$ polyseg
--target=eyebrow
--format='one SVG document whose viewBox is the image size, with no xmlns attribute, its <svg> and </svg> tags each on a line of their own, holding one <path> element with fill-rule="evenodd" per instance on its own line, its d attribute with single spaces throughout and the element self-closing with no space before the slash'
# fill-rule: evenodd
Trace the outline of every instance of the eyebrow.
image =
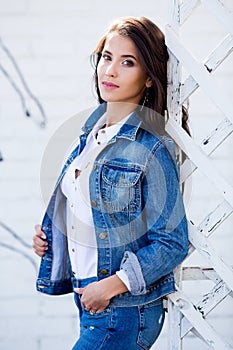
<svg viewBox="0 0 233 350">
<path fill-rule="evenodd" d="M 132 55 L 128 54 L 121 55 L 122 58 L 132 58 L 136 61 L 137 61 L 136 57 Z M 104 50 L 103 53 L 108 53 L 106 54 L 112 55 L 112 53 L 110 51 L 106 50 Z"/>
</svg>

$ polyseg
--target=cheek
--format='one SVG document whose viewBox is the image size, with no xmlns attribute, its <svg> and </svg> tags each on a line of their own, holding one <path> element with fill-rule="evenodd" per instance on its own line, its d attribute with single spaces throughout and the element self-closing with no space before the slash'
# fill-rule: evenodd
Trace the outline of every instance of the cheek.
<svg viewBox="0 0 233 350">
<path fill-rule="evenodd" d="M 134 84 L 138 87 L 143 87 L 141 86 L 145 85 L 146 81 L 146 77 L 144 73 L 145 72 L 142 72 L 137 69 L 133 70 L 132 70 L 128 73 L 130 73 L 127 80 Z"/>
</svg>

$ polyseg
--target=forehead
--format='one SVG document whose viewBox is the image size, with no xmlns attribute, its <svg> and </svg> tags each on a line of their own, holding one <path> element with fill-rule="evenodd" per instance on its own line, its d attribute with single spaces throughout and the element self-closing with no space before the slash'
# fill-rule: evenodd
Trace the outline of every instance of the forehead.
<svg viewBox="0 0 233 350">
<path fill-rule="evenodd" d="M 104 49 L 105 50 L 107 50 L 111 52 L 118 53 L 121 55 L 134 54 L 136 57 L 137 55 L 137 49 L 134 43 L 129 37 L 117 34 L 118 33 L 110 33 L 107 37 L 105 42 Z"/>
</svg>

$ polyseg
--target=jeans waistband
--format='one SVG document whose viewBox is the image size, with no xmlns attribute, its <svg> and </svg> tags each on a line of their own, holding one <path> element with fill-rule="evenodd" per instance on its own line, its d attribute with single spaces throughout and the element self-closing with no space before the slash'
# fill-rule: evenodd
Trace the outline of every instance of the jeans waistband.
<svg viewBox="0 0 233 350">
<path fill-rule="evenodd" d="M 83 279 L 79 279 L 74 276 L 72 276 L 72 282 L 73 288 L 83 288 L 87 286 L 89 284 L 93 282 L 97 281 L 97 277 L 91 277 Z"/>
</svg>

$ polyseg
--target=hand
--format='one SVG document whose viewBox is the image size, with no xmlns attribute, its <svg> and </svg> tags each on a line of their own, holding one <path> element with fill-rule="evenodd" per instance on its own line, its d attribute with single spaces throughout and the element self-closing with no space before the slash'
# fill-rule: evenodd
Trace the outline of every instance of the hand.
<svg viewBox="0 0 233 350">
<path fill-rule="evenodd" d="M 35 225 L 35 228 L 36 234 L 33 238 L 33 242 L 32 246 L 34 250 L 35 253 L 41 257 L 43 256 L 48 248 L 48 244 L 46 240 L 46 236 L 42 230 L 41 232 L 41 225 Z"/>
<path fill-rule="evenodd" d="M 75 292 L 82 295 L 81 300 L 83 306 L 86 310 L 87 311 L 92 311 L 93 313 L 102 312 L 108 305 L 110 301 L 106 294 L 106 291 L 102 288 L 101 281 L 97 282 L 94 282 L 88 285 L 87 287 L 83 288 L 79 288 L 75 290 Z"/>
<path fill-rule="evenodd" d="M 78 288 L 74 291 L 82 296 L 81 301 L 85 309 L 94 313 L 102 312 L 110 303 L 110 299 L 114 296 L 125 292 L 128 290 L 124 283 L 120 279 L 117 275 L 114 275 L 99 281 L 91 283 L 87 287 L 83 288 Z"/>
</svg>

